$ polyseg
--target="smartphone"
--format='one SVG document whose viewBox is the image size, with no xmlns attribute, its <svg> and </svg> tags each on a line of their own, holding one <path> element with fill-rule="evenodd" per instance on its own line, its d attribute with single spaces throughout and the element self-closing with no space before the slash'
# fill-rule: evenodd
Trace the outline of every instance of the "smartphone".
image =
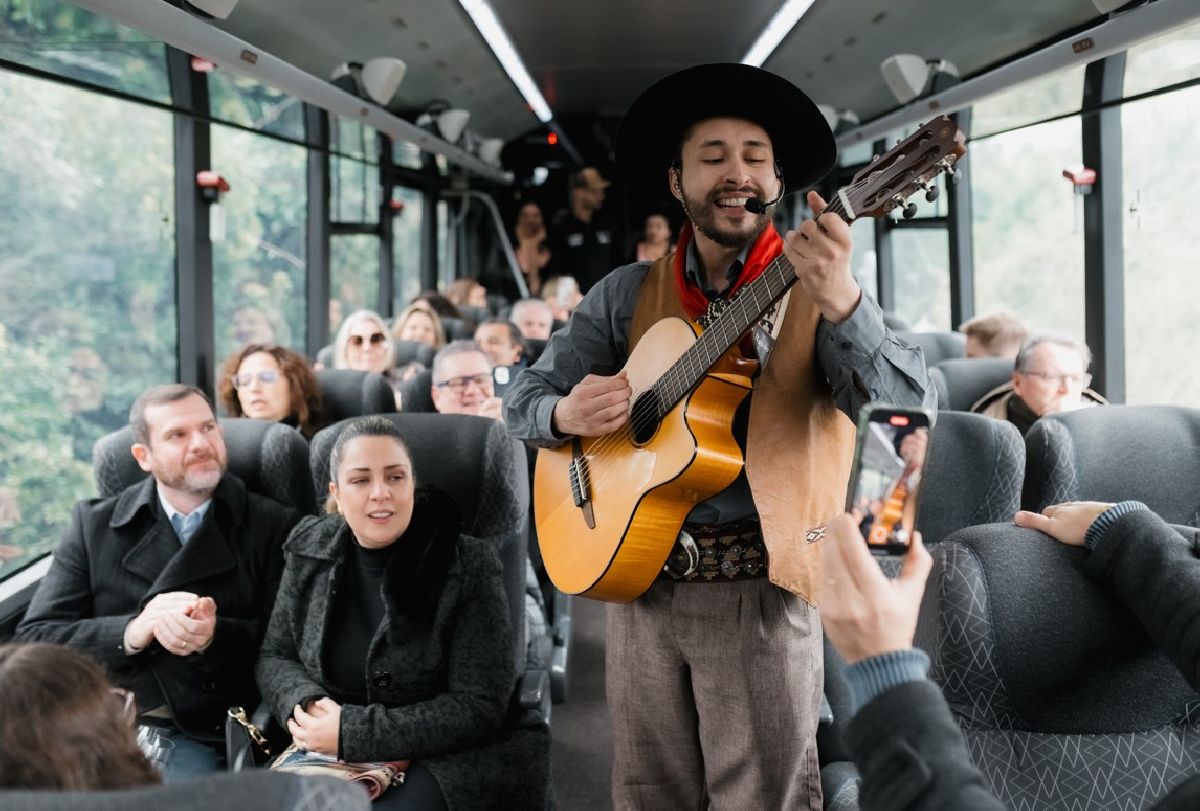
<svg viewBox="0 0 1200 811">
<path fill-rule="evenodd" d="M 508 366 L 501 365 L 493 368 L 492 374 L 494 395 L 502 398 L 509 387 L 515 379 L 517 374 L 521 367 L 516 365 Z"/>
<path fill-rule="evenodd" d="M 884 555 L 903 554 L 908 551 L 916 521 L 916 511 L 923 470 L 928 452 L 931 415 L 928 410 L 877 403 L 863 408 L 860 414 L 855 456 L 848 493 L 847 510 L 857 509 L 861 515 L 860 530 L 872 553 Z"/>
</svg>

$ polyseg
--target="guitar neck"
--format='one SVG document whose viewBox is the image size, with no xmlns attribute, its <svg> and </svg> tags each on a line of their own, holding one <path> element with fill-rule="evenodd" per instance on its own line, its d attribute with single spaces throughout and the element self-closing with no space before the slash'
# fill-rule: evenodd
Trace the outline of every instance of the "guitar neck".
<svg viewBox="0 0 1200 811">
<path fill-rule="evenodd" d="M 725 311 L 704 331 L 693 345 L 657 380 L 652 388 L 658 407 L 656 419 L 660 419 L 697 385 L 708 371 L 784 294 L 797 280 L 795 269 L 782 252 L 754 281 L 743 288 Z M 836 196 L 823 213 L 833 213 L 850 221 Z"/>
</svg>

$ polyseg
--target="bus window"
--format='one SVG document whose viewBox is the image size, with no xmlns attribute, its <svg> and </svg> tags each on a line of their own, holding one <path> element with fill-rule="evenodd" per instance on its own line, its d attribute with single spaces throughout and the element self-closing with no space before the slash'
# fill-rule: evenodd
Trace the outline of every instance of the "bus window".
<svg viewBox="0 0 1200 811">
<path fill-rule="evenodd" d="M 1070 183 L 1061 176 L 1062 169 L 1082 160 L 1080 120 L 1077 116 L 971 141 L 972 229 L 976 311 L 1012 309 L 1033 329 L 1064 329 L 1082 340 L 1084 333 L 1084 257 L 1082 217 L 1077 224 L 1077 202 Z"/>
<path fill-rule="evenodd" d="M 0 291 L 0 459 L 0 578 L 55 545 L 75 501 L 92 494 L 91 446 L 97 438 L 125 424 L 132 400 L 148 385 L 177 379 L 172 115 L 168 112 L 12 72 L 0 71 L 0 110 L 4 111 L 4 142 L 0 154 Z"/>
<path fill-rule="evenodd" d="M 214 124 L 211 131 L 212 166 L 231 183 L 231 191 L 221 197 L 225 213 L 225 235 L 213 239 L 214 315 L 214 338 L 218 363 L 247 343 L 278 343 L 304 353 L 306 333 L 306 178 L 307 148 L 230 127 Z"/>
<path fill-rule="evenodd" d="M 914 331 L 945 331 L 950 329 L 949 250 L 949 239 L 945 229 L 911 229 L 897 228 L 890 233 L 895 276 L 896 314 L 911 325 Z"/>
<path fill-rule="evenodd" d="M 1200 85 L 1126 104 L 1121 111 L 1124 185 L 1124 261 L 1126 402 L 1133 403 L 1166 403 L 1194 406 L 1200 402 L 1200 379 L 1181 362 L 1181 351 L 1200 342 L 1200 304 L 1200 274 L 1196 273 L 1195 257 L 1200 256 L 1200 231 L 1195 226 L 1194 207 L 1195 183 L 1183 179 L 1200 177 L 1200 159 L 1195 150 L 1195 112 L 1200 109 Z"/>
<path fill-rule="evenodd" d="M 397 186 L 393 191 L 392 200 L 403 202 L 403 207 L 393 218 L 393 269 L 394 311 L 398 312 L 421 291 L 421 269 L 423 265 L 422 244 L 422 233 L 424 226 L 425 200 L 423 194 L 416 190 Z"/>
</svg>

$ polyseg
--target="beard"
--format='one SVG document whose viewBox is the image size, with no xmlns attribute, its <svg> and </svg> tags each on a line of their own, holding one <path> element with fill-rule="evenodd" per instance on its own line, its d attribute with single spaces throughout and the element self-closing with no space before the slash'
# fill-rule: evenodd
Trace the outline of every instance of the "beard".
<svg viewBox="0 0 1200 811">
<path fill-rule="evenodd" d="M 212 494 L 227 469 L 227 461 L 214 455 L 191 459 L 191 464 L 167 471 L 155 471 L 155 475 L 161 484 L 172 489 L 196 495 Z M 217 469 L 193 469 L 194 463 L 209 460 L 217 462 Z"/>
<path fill-rule="evenodd" d="M 697 231 L 720 246 L 727 248 L 741 248 L 753 242 L 768 224 L 769 218 L 766 212 L 756 215 L 745 225 L 738 228 L 719 225 L 717 198 L 721 195 L 733 192 L 744 193 L 749 197 L 763 197 L 758 191 L 732 188 L 725 188 L 712 191 L 703 199 L 691 197 L 684 193 L 682 202 L 685 213 Z"/>
</svg>

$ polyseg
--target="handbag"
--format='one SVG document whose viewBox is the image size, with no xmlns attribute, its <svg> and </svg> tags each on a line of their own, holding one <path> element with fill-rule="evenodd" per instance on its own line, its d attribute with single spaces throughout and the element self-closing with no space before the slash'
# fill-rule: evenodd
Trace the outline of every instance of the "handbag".
<svg viewBox="0 0 1200 811">
<path fill-rule="evenodd" d="M 225 726 L 225 735 L 227 771 L 238 772 L 248 768 L 254 768 L 266 765 L 272 756 L 269 744 L 261 729 L 247 715 L 243 707 L 238 706 L 228 708 Z"/>
</svg>

